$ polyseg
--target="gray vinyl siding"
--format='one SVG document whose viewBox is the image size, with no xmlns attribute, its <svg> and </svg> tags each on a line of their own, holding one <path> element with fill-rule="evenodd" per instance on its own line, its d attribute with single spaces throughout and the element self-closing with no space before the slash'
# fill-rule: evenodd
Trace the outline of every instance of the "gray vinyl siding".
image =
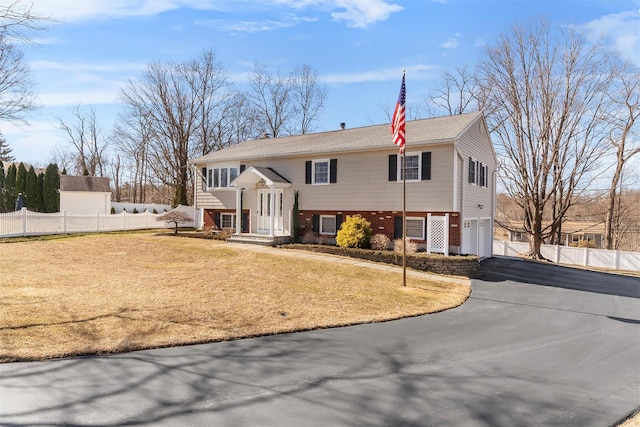
<svg viewBox="0 0 640 427">
<path fill-rule="evenodd" d="M 463 166 L 462 171 L 463 175 L 462 182 L 464 186 L 463 214 L 463 218 L 491 217 L 492 213 L 492 206 L 494 186 L 494 173 L 496 169 L 496 160 L 490 140 L 486 134 L 486 128 L 481 120 L 474 123 L 470 127 L 461 137 L 458 142 L 458 148 L 463 160 Z M 470 157 L 488 167 L 487 178 L 487 187 L 483 187 L 469 183 L 469 157 Z M 478 208 L 480 204 L 484 207 L 482 209 Z"/>
<path fill-rule="evenodd" d="M 388 181 L 388 167 L 389 155 L 398 153 L 396 148 L 391 149 L 357 153 L 344 153 L 332 155 L 261 159 L 254 161 L 246 160 L 246 166 L 259 166 L 270 167 L 292 183 L 292 189 L 299 191 L 299 209 L 304 210 L 371 210 L 402 211 L 402 182 Z M 453 165 L 454 149 L 452 144 L 413 147 L 406 153 L 431 152 L 431 180 L 407 182 L 407 211 L 451 211 L 453 207 Z M 337 159 L 337 182 L 323 185 L 305 184 L 305 161 Z M 198 207 L 213 208 L 235 208 L 235 191 L 226 191 L 202 192 L 201 185 L 196 188 L 198 192 Z M 257 193 L 251 189 L 246 189 L 243 201 L 243 208 L 255 209 L 257 202 Z M 293 191 L 285 191 L 285 214 L 293 204 Z"/>
</svg>

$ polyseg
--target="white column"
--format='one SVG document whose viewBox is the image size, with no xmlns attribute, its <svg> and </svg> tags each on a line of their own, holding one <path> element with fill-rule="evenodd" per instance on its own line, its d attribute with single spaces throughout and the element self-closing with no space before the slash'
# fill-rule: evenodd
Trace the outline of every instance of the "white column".
<svg viewBox="0 0 640 427">
<path fill-rule="evenodd" d="M 426 250 L 429 255 L 431 252 L 432 232 L 432 214 L 428 212 L 427 217 L 427 235 L 425 236 L 426 240 Z"/>
<path fill-rule="evenodd" d="M 236 234 L 241 234 L 242 230 L 242 209 L 241 205 L 242 195 L 242 188 L 236 188 Z"/>
<path fill-rule="evenodd" d="M 276 208 L 275 197 L 275 189 L 272 185 L 270 188 L 270 236 L 274 236 L 274 232 L 275 224 L 276 213 L 275 208 Z"/>
<path fill-rule="evenodd" d="M 445 214 L 444 229 L 444 255 L 447 256 L 449 255 L 449 213 Z"/>
</svg>

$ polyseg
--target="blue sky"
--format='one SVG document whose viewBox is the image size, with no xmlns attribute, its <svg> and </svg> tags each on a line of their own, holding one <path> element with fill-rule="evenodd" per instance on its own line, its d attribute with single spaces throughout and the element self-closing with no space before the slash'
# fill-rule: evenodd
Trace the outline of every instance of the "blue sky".
<svg viewBox="0 0 640 427">
<path fill-rule="evenodd" d="M 397 98 L 403 68 L 407 69 L 407 95 L 409 107 L 420 104 L 446 68 L 476 64 L 485 45 L 494 43 L 499 33 L 507 31 L 511 25 L 546 15 L 553 23 L 579 26 L 595 37 L 602 35 L 626 58 L 640 66 L 640 0 L 557 0 L 539 1 L 517 0 L 113 0 L 33 0 L 33 12 L 56 19 L 46 30 L 37 34 L 37 46 L 24 46 L 25 58 L 31 67 L 40 108 L 27 117 L 31 125 L 18 127 L 0 122 L 0 127 L 18 160 L 44 166 L 52 159 L 54 147 L 65 148 L 68 143 L 58 127 L 58 117 L 70 122 L 70 112 L 77 106 L 94 106 L 101 129 L 108 134 L 119 111 L 120 90 L 128 79 L 138 79 L 149 62 L 179 62 L 195 58 L 206 48 L 215 50 L 231 81 L 242 88 L 255 63 L 260 62 L 272 70 L 288 74 L 296 65 L 307 64 L 314 67 L 329 90 L 326 106 L 318 127 L 319 131 L 336 129 L 342 121 L 350 128 L 388 122 L 386 111 L 392 110 Z"/>
</svg>

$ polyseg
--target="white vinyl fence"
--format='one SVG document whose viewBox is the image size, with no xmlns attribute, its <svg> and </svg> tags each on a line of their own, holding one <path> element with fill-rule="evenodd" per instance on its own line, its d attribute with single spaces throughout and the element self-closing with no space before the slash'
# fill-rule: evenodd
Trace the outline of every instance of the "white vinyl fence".
<svg viewBox="0 0 640 427">
<path fill-rule="evenodd" d="M 74 214 L 66 211 L 57 213 L 35 213 L 24 208 L 20 211 L 0 214 L 0 237 L 36 236 L 38 235 L 112 231 L 172 228 L 174 224 L 156 220 L 161 214 L 154 214 L 147 212 L 135 214 L 124 212 L 117 214 L 102 214 L 98 212 L 90 215 L 84 214 Z M 179 207 L 175 209 L 185 210 L 196 222 L 198 213 L 193 208 Z M 193 226 L 192 222 L 180 226 Z"/>
<path fill-rule="evenodd" d="M 556 245 L 541 245 L 541 252 L 544 257 L 556 263 L 562 264 L 577 265 L 589 267 L 597 267 L 631 271 L 640 271 L 640 252 L 631 252 L 612 250 L 580 248 Z M 511 256 L 517 256 L 528 251 L 529 247 L 529 243 L 493 240 L 493 249 L 494 255 Z"/>
</svg>

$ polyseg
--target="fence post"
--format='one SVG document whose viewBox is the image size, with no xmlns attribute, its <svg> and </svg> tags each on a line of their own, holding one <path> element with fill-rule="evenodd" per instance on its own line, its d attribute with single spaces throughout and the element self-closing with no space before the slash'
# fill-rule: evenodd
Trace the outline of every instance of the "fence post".
<svg viewBox="0 0 640 427">
<path fill-rule="evenodd" d="M 426 249 L 428 254 L 432 253 L 431 252 L 432 232 L 432 217 L 431 213 L 427 213 L 427 235 L 426 237 L 427 241 L 427 245 Z"/>
<path fill-rule="evenodd" d="M 558 264 L 560 263 L 560 253 L 561 249 L 560 245 L 554 245 L 556 246 L 555 251 L 555 263 Z"/>
<path fill-rule="evenodd" d="M 619 268 L 619 251 L 616 249 L 614 252 L 614 269 L 618 270 Z"/>
<path fill-rule="evenodd" d="M 96 211 L 96 231 L 99 232 L 100 232 L 100 210 Z"/>
<path fill-rule="evenodd" d="M 23 236 L 23 237 L 27 235 L 27 208 L 23 207 L 22 209 L 21 207 L 21 216 L 22 214 L 21 223 L 21 229 Z"/>
<path fill-rule="evenodd" d="M 445 256 L 449 256 L 449 213 L 445 214 L 444 229 L 444 254 Z"/>
<path fill-rule="evenodd" d="M 123 210 L 123 230 L 127 230 L 127 211 L 125 210 Z"/>
<path fill-rule="evenodd" d="M 67 232 L 67 210 L 63 210 L 63 233 L 66 234 Z"/>
<path fill-rule="evenodd" d="M 589 265 L 589 248 L 585 247 L 584 250 L 584 259 L 583 264 L 585 267 Z"/>
</svg>

